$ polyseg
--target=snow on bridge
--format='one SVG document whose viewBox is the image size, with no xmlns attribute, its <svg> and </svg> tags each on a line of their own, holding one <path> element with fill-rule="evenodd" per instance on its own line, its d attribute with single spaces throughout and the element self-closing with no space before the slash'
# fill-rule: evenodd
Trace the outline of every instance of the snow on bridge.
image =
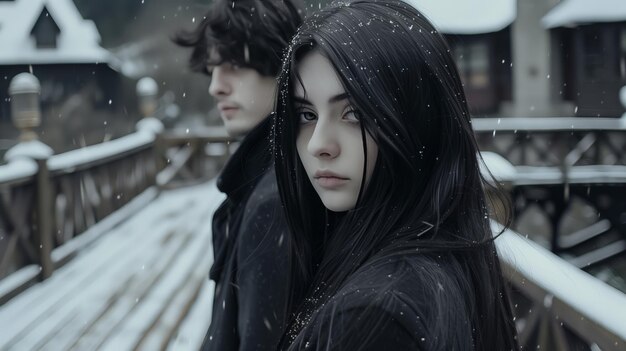
<svg viewBox="0 0 626 351">
<path fill-rule="evenodd" d="M 207 278 L 212 261 L 211 234 L 211 215 L 224 198 L 213 182 L 162 192 L 158 197 L 90 246 L 46 280 L 30 288 L 0 307 L 0 350 L 121 350 L 198 349 L 210 322 L 213 285 Z"/>
</svg>

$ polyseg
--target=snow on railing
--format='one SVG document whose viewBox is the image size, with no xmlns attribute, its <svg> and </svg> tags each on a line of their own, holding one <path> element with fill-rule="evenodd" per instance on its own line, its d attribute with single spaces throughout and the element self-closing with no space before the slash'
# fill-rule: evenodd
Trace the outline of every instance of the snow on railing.
<svg viewBox="0 0 626 351">
<path fill-rule="evenodd" d="M 122 157 L 130 152 L 149 147 L 154 143 L 156 136 L 153 134 L 141 132 L 135 132 L 135 133 L 106 142 L 66 152 L 62 154 L 52 156 L 48 161 L 48 166 L 51 172 L 56 172 L 60 171 L 70 172 L 76 169 L 80 169 L 94 165 L 104 163 L 112 159 Z"/>
<path fill-rule="evenodd" d="M 548 131 L 578 131 L 603 130 L 626 131 L 626 118 L 607 118 L 585 117 L 507 117 L 505 118 L 472 118 L 472 125 L 475 132 L 504 132 L 525 131 L 529 132 Z"/>
<path fill-rule="evenodd" d="M 584 343 L 592 349 L 613 350 L 626 350 L 626 295 L 587 273 L 577 268 L 535 243 L 508 229 L 495 241 L 505 273 L 513 287 L 533 303 L 524 310 L 516 303 L 515 313 L 520 331 L 520 341 L 524 348 L 569 350 L 573 342 Z M 493 232 L 500 232 L 501 225 L 492 221 Z M 570 340 L 573 336 L 569 333 L 564 333 L 564 328 L 574 333 L 576 341 Z M 568 340 L 567 345 L 559 345 L 559 340 Z M 546 329 L 535 334 L 536 328 Z M 545 343 L 553 343 L 551 347 Z"/>
<path fill-rule="evenodd" d="M 37 170 L 37 165 L 35 161 L 27 159 L 20 159 L 4 165 L 0 165 L 0 184 L 5 183 L 13 183 L 25 180 L 31 178 L 36 174 Z"/>
</svg>

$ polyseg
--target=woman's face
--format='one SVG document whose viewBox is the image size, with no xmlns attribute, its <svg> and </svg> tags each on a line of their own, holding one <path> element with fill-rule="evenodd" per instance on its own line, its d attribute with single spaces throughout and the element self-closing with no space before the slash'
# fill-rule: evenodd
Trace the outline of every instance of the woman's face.
<svg viewBox="0 0 626 351">
<path fill-rule="evenodd" d="M 350 103 L 350 99 L 332 65 L 326 58 L 317 52 L 313 51 L 305 56 L 297 67 L 302 80 L 302 85 L 297 84 L 295 91 L 296 116 L 299 120 L 300 127 L 297 139 L 297 150 L 302 163 L 313 186 L 326 208 L 335 212 L 343 212 L 354 208 L 358 198 L 363 176 L 364 163 L 367 157 L 367 167 L 365 171 L 365 187 L 371 177 L 377 158 L 378 148 L 370 135 L 366 133 L 367 156 L 365 155 L 359 118 L 359 114 Z"/>
</svg>

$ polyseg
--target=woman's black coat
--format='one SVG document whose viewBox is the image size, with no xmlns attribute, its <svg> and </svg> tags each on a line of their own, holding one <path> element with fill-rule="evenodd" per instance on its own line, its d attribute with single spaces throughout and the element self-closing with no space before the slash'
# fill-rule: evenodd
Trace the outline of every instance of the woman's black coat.
<svg viewBox="0 0 626 351">
<path fill-rule="evenodd" d="M 402 255 L 377 259 L 366 264 L 349 277 L 346 283 L 320 308 L 302 320 L 303 328 L 294 336 L 288 351 L 303 350 L 327 351 L 354 350 L 366 351 L 385 350 L 442 350 L 475 350 L 471 317 L 473 311 L 471 291 L 467 291 L 466 283 L 463 276 L 458 274 L 462 267 L 452 254 L 434 255 Z"/>
</svg>

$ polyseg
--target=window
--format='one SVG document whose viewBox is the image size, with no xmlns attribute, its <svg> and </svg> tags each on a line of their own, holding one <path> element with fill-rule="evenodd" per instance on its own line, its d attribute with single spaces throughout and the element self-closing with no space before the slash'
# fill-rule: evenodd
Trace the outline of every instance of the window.
<svg viewBox="0 0 626 351">
<path fill-rule="evenodd" d="M 474 43 L 470 48 L 470 59 L 469 64 L 471 72 L 469 78 L 470 83 L 473 87 L 482 88 L 487 87 L 489 82 L 488 73 L 489 66 L 488 51 L 488 46 L 484 43 L 480 42 L 478 43 Z"/>
<path fill-rule="evenodd" d="M 489 86 L 489 49 L 487 43 L 480 41 L 476 41 L 469 43 L 459 43 L 454 50 L 456 61 L 462 80 L 469 88 L 485 88 Z"/>
<path fill-rule="evenodd" d="M 605 67 L 605 63 L 603 43 L 603 34 L 601 28 L 591 26 L 584 29 L 583 34 L 584 62 L 584 70 L 586 78 L 597 78 L 601 76 Z"/>
</svg>

